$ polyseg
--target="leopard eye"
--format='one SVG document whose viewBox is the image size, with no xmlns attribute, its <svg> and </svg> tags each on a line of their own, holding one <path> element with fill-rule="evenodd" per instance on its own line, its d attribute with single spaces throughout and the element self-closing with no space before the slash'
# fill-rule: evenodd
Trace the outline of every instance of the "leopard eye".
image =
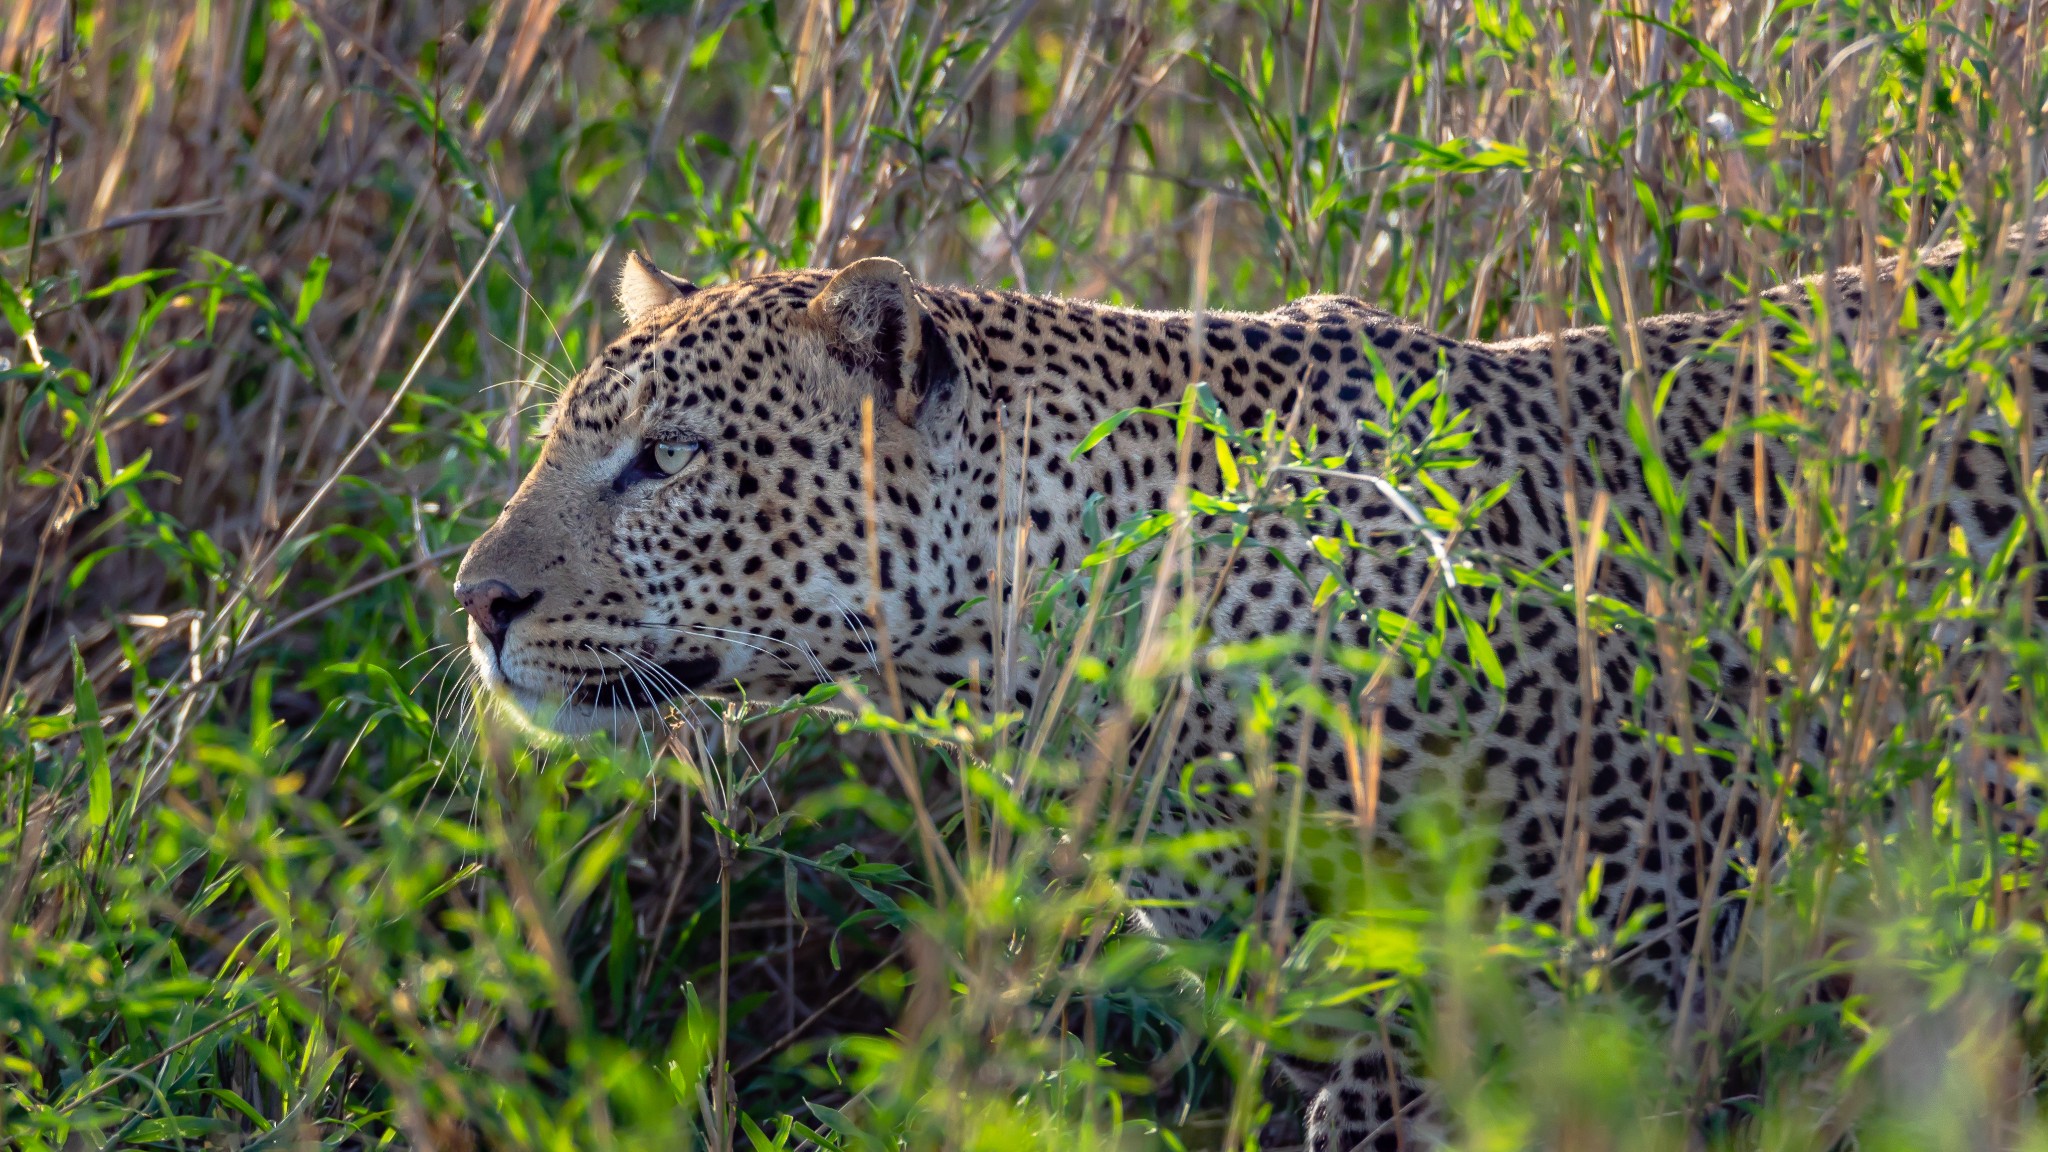
<svg viewBox="0 0 2048 1152">
<path fill-rule="evenodd" d="M 702 453 L 703 441 L 678 439 L 669 441 L 651 441 L 644 443 L 637 455 L 612 482 L 613 491 L 622 493 L 641 482 L 667 479 L 676 475 Z"/>
<path fill-rule="evenodd" d="M 657 470 L 664 476 L 673 476 L 696 456 L 702 447 L 700 442 L 699 441 L 660 442 L 652 446 L 652 458 Z"/>
</svg>

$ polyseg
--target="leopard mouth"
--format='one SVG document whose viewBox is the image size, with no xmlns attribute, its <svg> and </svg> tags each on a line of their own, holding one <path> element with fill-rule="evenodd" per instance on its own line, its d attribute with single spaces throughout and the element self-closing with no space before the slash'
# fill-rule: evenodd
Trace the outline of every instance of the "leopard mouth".
<svg viewBox="0 0 2048 1152">
<path fill-rule="evenodd" d="M 660 708 L 687 694 L 693 694 L 717 678 L 722 662 L 712 655 L 663 662 L 644 669 L 623 668 L 612 670 L 615 674 L 593 682 L 580 685 L 568 695 L 569 701 L 585 708 L 635 711 Z"/>
</svg>

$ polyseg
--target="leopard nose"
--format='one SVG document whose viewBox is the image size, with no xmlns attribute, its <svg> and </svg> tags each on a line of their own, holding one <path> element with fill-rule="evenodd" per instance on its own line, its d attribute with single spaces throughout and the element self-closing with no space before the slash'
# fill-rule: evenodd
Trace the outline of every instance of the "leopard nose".
<svg viewBox="0 0 2048 1152">
<path fill-rule="evenodd" d="M 537 589 L 523 596 L 503 580 L 490 579 L 456 586 L 456 596 L 468 614 L 491 643 L 494 652 L 501 652 L 512 622 L 529 612 L 540 600 L 543 594 Z"/>
</svg>

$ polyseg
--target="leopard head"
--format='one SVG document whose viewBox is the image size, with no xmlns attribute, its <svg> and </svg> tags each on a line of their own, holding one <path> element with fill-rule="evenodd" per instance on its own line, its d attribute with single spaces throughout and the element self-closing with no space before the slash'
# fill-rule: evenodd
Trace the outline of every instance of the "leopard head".
<svg viewBox="0 0 2048 1152">
<path fill-rule="evenodd" d="M 708 696 L 779 700 L 818 683 L 874 669 L 886 643 L 913 675 L 948 676 L 944 659 L 963 645 L 944 609 L 971 596 L 972 570 L 958 560 L 975 525 L 963 507 L 971 465 L 951 444 L 974 380 L 987 378 L 959 324 L 893 260 L 868 258 L 836 272 L 788 271 L 701 289 L 632 255 L 617 286 L 627 330 L 566 388 L 553 407 L 537 462 L 491 528 L 469 548 L 455 590 L 466 614 L 469 652 L 485 684 L 531 722 L 553 731 L 630 730 L 642 714 Z"/>
</svg>

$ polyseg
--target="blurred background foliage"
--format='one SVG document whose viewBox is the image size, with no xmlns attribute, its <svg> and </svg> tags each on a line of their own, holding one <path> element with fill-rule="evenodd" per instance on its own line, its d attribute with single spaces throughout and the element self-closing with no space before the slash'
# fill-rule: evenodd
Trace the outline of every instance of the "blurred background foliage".
<svg viewBox="0 0 2048 1152">
<path fill-rule="evenodd" d="M 1432 898 L 1324 923 L 1292 947 L 1258 931 L 1167 948 L 1117 931 L 1116 876 L 1143 848 L 1127 811 L 1097 827 L 1082 752 L 1201 663 L 1183 617 L 1076 632 L 1075 576 L 1009 589 L 1017 644 L 1078 670 L 1065 714 L 738 712 L 638 745 L 526 749 L 470 698 L 449 575 L 532 459 L 541 410 L 617 324 L 606 298 L 623 251 L 701 281 L 887 253 L 923 277 L 1161 307 L 1269 308 L 1305 292 L 1348 292 L 1458 337 L 1498 338 L 1746 300 L 1752 288 L 1936 238 L 1994 236 L 2032 216 L 2041 192 L 2044 18 L 2033 3 L 1657 0 L 1601 4 L 960 0 L 16 0 L 0 10 L 0 388 L 0 1134 L 19 1148 L 496 1147 L 1283 1147 L 1301 1137 L 1266 1062 L 1364 1003 L 1423 1032 L 1451 1141 L 1475 1147 L 2034 1147 L 2047 986 L 2035 833 L 1972 800 L 1990 765 L 2033 779 L 2048 661 L 2016 561 L 1950 555 L 1937 596 L 1854 624 L 1869 591 L 1927 566 L 1911 507 L 1815 519 L 1753 586 L 1752 645 L 1791 682 L 1790 715 L 1894 715 L 1911 685 L 1909 714 L 1799 787 L 1760 757 L 1757 786 L 1786 798 L 1750 963 L 1717 985 L 1708 1028 L 1673 1036 L 1599 981 L 1599 941 L 1473 907 L 1489 832 L 1471 812 L 1422 823 Z M 1885 441 L 1908 478 L 1973 426 L 2036 314 L 1971 264 L 1951 285 L 1968 341 L 1935 372 L 1900 350 L 1821 371 L 1788 362 L 1785 436 L 1812 458 L 1791 499 L 1828 507 L 1830 470 Z M 1259 726 L 1300 723 L 1284 650 L 1229 653 Z M 1851 402 L 1911 366 L 1903 441 L 1820 434 L 1886 416 Z M 1412 663 L 1466 651 L 1440 610 L 1390 650 Z M 1713 610 L 1670 580 L 1663 639 L 1690 645 Z M 1971 728 L 1985 700 L 2011 700 L 2028 735 L 1991 744 Z M 1210 430 L 1237 443 L 1252 493 L 1281 446 L 1251 430 Z M 1245 749 L 1251 787 L 1274 790 L 1287 771 Z"/>
</svg>

